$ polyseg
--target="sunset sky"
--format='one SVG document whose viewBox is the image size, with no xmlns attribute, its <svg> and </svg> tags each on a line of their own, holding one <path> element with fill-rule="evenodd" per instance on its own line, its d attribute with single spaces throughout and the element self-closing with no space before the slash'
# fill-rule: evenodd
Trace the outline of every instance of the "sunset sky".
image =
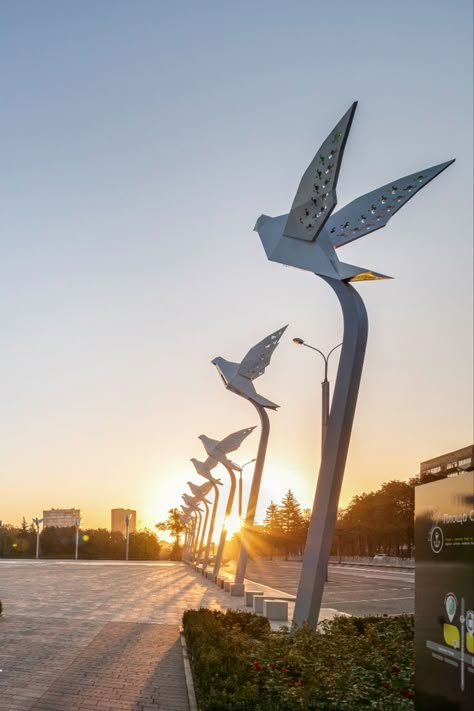
<svg viewBox="0 0 474 711">
<path fill-rule="evenodd" d="M 370 338 L 340 504 L 393 478 L 407 479 L 418 471 L 420 461 L 472 443 L 472 12 L 470 0 L 400 0 L 396 3 L 304 0 L 205 1 L 124 0 L 4 0 L 0 7 L 1 153 L 2 157 L 0 285 L 1 432 L 0 465 L 0 520 L 17 524 L 51 507 L 80 507 L 86 527 L 109 526 L 111 507 L 137 508 L 140 526 L 151 526 L 180 502 L 188 480 L 203 484 L 188 459 L 206 456 L 197 435 L 220 439 L 232 431 L 259 424 L 253 406 L 225 390 L 211 360 L 218 355 L 237 362 L 255 342 L 286 324 L 290 324 L 257 389 L 282 407 L 271 415 L 271 435 L 258 512 L 260 520 L 271 498 L 279 502 L 289 487 L 303 506 L 312 506 L 320 454 L 320 385 L 324 370 L 317 354 L 292 344 L 294 335 L 325 351 L 342 340 L 341 311 L 329 287 L 314 275 L 268 261 L 253 226 L 260 213 L 276 215 L 289 211 L 301 176 L 319 146 L 354 100 L 359 101 L 338 182 L 338 205 L 403 176 L 456 157 L 456 162 L 423 190 L 383 229 L 338 251 L 339 258 L 394 276 L 394 280 L 356 285 L 368 309 Z M 242 463 L 256 456 L 257 430 L 233 458 Z M 333 384 L 338 360 L 334 356 L 329 376 Z"/>
</svg>

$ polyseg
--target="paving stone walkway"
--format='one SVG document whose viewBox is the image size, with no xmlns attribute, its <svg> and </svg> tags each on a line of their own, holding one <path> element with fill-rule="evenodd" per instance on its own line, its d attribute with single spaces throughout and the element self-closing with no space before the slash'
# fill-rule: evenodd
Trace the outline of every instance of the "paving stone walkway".
<svg viewBox="0 0 474 711">
<path fill-rule="evenodd" d="M 233 598 L 183 563 L 126 563 L 111 561 L 24 561 L 0 560 L 0 598 L 3 602 L 4 616 L 0 620 L 0 711 L 189 711 L 189 706 L 179 634 L 179 627 L 184 609 L 206 607 L 213 609 L 244 608 L 244 598 Z"/>
<path fill-rule="evenodd" d="M 4 614 L 0 621 L 0 711 L 190 711 L 178 629 L 185 609 L 204 607 L 212 609 L 244 608 L 244 599 L 232 597 L 183 563 L 177 562 L 143 563 L 111 561 L 17 561 L 0 559 L 0 598 L 3 602 Z M 250 589 L 261 589 L 270 594 L 278 592 L 260 584 L 250 584 Z M 325 615 L 332 616 L 334 611 L 326 610 Z"/>
</svg>

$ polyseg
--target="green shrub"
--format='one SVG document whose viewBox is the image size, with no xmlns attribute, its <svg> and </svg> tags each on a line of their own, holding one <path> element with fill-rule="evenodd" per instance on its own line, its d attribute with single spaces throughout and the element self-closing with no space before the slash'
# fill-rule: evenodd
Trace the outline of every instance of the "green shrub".
<svg viewBox="0 0 474 711">
<path fill-rule="evenodd" d="M 272 634 L 267 619 L 252 614 L 229 610 L 225 613 L 202 609 L 185 613 L 183 623 L 192 665 L 199 705 L 201 711 L 291 711 L 295 709 L 307 709 L 311 711 L 357 711 L 364 708 L 391 711 L 413 708 L 413 649 L 414 625 L 412 616 L 355 618 L 337 617 L 313 630 L 305 626 L 291 635 L 287 629 Z"/>
</svg>

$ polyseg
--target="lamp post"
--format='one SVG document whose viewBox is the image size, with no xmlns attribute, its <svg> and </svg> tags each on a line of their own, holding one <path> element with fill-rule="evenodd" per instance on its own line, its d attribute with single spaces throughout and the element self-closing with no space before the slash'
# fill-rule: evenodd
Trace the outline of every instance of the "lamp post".
<svg viewBox="0 0 474 711">
<path fill-rule="evenodd" d="M 244 464 L 240 467 L 239 476 L 238 502 L 238 515 L 240 520 L 242 517 L 242 487 L 243 485 L 242 480 L 242 476 L 244 468 L 248 465 L 256 461 L 255 457 Z"/>
<path fill-rule="evenodd" d="M 204 546 L 204 542 L 208 519 L 209 517 L 209 506 L 210 502 L 204 497 L 214 488 L 212 482 L 207 482 L 199 487 L 191 482 L 187 482 L 197 501 L 201 502 L 204 504 L 206 512 L 198 552 L 198 563 L 199 563 Z M 214 524 L 214 518 L 216 507 L 216 502 L 214 500 L 212 520 L 212 529 Z M 209 531 L 212 535 L 211 527 L 210 525 Z"/>
<path fill-rule="evenodd" d="M 200 538 L 200 534 L 202 529 L 202 509 L 199 508 L 198 502 L 195 497 L 191 497 L 187 494 L 183 494 L 182 497 L 188 507 L 194 511 L 197 514 L 199 523 L 198 524 L 193 542 L 192 553 L 192 562 L 195 562 L 198 550 L 198 546 Z"/>
<path fill-rule="evenodd" d="M 342 342 L 332 348 L 326 356 L 322 351 L 308 344 L 302 338 L 295 337 L 293 339 L 293 343 L 307 347 L 320 354 L 324 361 L 324 379 L 321 384 L 322 386 L 322 411 L 321 434 L 321 453 L 323 448 L 328 425 L 330 404 L 330 387 L 328 379 L 328 364 L 331 354 L 338 348 L 342 346 Z"/>
<path fill-rule="evenodd" d="M 133 516 L 134 515 L 128 512 L 125 515 L 126 537 L 125 558 L 126 561 L 130 560 L 129 559 L 129 533 L 130 523 Z"/>
<path fill-rule="evenodd" d="M 76 516 L 74 520 L 75 529 L 75 559 L 77 562 L 78 558 L 78 554 L 79 534 L 79 528 L 82 520 L 80 516 Z"/>
<path fill-rule="evenodd" d="M 214 491 L 214 499 L 212 512 L 209 526 L 206 546 L 204 551 L 202 573 L 204 575 L 207 568 L 212 540 L 214 529 L 216 515 L 219 502 L 219 494 L 218 485 L 222 485 L 221 480 L 213 477 L 210 470 L 214 466 L 214 462 L 208 458 L 207 463 L 201 462 L 194 458 L 190 458 L 198 474 L 208 480 Z"/>
<path fill-rule="evenodd" d="M 270 430 L 270 421 L 267 413 L 267 409 L 277 410 L 278 405 L 257 393 L 252 381 L 264 373 L 265 369 L 269 364 L 273 353 L 287 327 L 284 326 L 253 346 L 240 363 L 231 362 L 219 356 L 212 360 L 226 388 L 232 392 L 248 400 L 256 408 L 261 424 L 260 437 L 254 471 L 247 506 L 246 514 L 241 531 L 241 545 L 231 594 L 236 596 L 244 594 L 244 582 L 249 553 L 249 532 L 254 523 Z"/>
<path fill-rule="evenodd" d="M 232 452 L 236 451 L 247 437 L 252 433 L 255 427 L 250 427 L 232 433 L 223 439 L 219 440 L 212 439 L 204 435 L 200 435 L 199 438 L 209 456 L 204 464 L 193 458 L 192 461 L 198 473 L 212 481 L 213 477 L 210 473 L 210 469 L 214 468 L 219 463 L 223 465 L 229 474 L 231 484 L 228 495 L 223 524 L 217 549 L 214 561 L 213 576 L 217 576 L 220 568 L 227 532 L 227 522 L 232 513 L 232 509 L 236 487 L 236 479 L 234 471 L 240 472 L 241 468 L 229 459 L 227 455 Z"/>
<path fill-rule="evenodd" d="M 41 519 L 37 517 L 33 518 L 33 520 L 34 525 L 35 523 L 36 529 L 36 560 L 39 560 L 39 541 L 40 529 L 40 525 L 43 521 L 42 517 Z"/>
<path fill-rule="evenodd" d="M 355 101 L 322 144 L 302 177 L 289 213 L 273 217 L 263 214 L 258 219 L 255 226 L 268 259 L 314 273 L 324 280 L 334 291 L 341 307 L 344 325 L 343 343 L 335 385 L 330 420 L 327 424 L 317 486 L 294 609 L 293 624 L 299 626 L 306 622 L 313 627 L 317 626 L 324 585 L 324 575 L 329 558 L 363 366 L 368 332 L 368 319 L 363 300 L 349 282 L 376 281 L 387 277 L 366 267 L 353 265 L 339 260 L 335 250 L 361 237 L 380 229 L 421 189 L 452 164 L 452 160 L 397 179 L 358 198 L 336 211 L 337 199 L 336 188 L 345 147 L 357 105 Z"/>
</svg>

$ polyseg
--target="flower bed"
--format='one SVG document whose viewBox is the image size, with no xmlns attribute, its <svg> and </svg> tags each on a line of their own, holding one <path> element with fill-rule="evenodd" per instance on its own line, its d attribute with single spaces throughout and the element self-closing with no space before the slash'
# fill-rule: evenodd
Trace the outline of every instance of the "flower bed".
<svg viewBox="0 0 474 711">
<path fill-rule="evenodd" d="M 296 708 L 312 711 L 357 711 L 364 708 L 385 711 L 414 708 L 414 666 L 413 655 L 414 625 L 413 616 L 385 617 L 336 617 L 333 621 L 322 623 L 316 631 L 304 626 L 291 636 L 286 628 L 272 633 L 267 619 L 256 615 L 229 610 L 224 613 L 202 609 L 185 611 L 183 625 L 190 656 L 200 711 L 291 711 Z"/>
</svg>

